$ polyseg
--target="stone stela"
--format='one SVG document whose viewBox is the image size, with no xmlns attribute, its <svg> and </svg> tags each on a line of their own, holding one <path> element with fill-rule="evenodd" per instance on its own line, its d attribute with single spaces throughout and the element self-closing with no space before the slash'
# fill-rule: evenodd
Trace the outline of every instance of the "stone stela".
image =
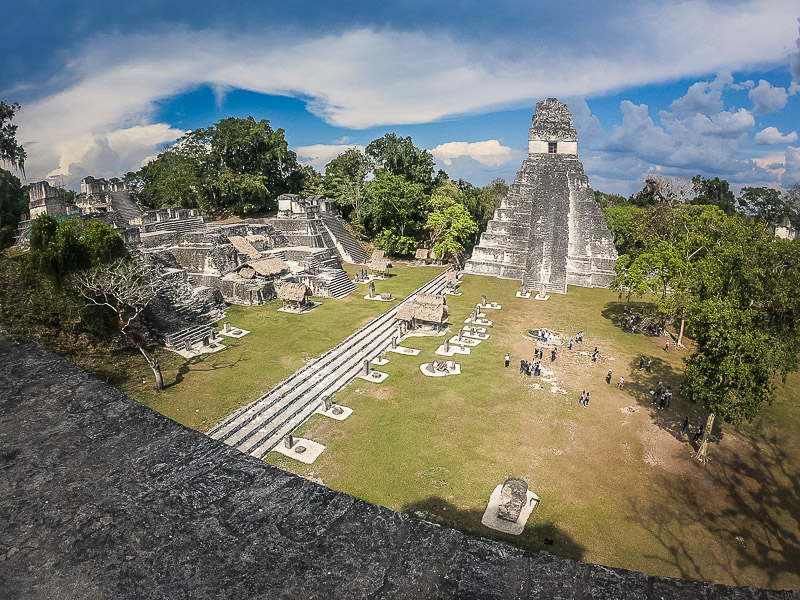
<svg viewBox="0 0 800 600">
<path fill-rule="evenodd" d="M 566 293 L 567 284 L 589 287 L 607 287 L 615 274 L 613 268 L 617 255 L 613 241 L 577 153 L 577 135 L 568 106 L 553 97 L 537 103 L 529 134 L 529 152 L 512 185 L 465 266 L 465 273 L 523 280 L 520 296 L 545 284 L 551 293 Z"/>
</svg>

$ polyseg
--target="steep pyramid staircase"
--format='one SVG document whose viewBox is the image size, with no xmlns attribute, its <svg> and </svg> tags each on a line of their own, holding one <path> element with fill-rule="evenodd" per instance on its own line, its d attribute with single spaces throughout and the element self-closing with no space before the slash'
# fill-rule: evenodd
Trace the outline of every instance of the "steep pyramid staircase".
<svg viewBox="0 0 800 600">
<path fill-rule="evenodd" d="M 364 264 L 370 259 L 366 252 L 352 235 L 345 227 L 340 215 L 325 212 L 321 216 L 323 222 L 337 249 L 345 262 L 356 264 Z"/>
</svg>

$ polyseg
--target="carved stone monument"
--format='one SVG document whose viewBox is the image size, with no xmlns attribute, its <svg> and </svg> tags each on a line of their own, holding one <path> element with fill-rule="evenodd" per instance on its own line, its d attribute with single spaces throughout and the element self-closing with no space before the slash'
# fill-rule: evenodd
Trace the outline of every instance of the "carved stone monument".
<svg viewBox="0 0 800 600">
<path fill-rule="evenodd" d="M 369 297 L 373 299 L 376 295 L 375 290 L 375 285 L 374 281 L 370 281 L 369 286 Z"/>
<path fill-rule="evenodd" d="M 500 504 L 498 508 L 498 517 L 507 521 L 516 522 L 519 517 L 521 512 L 527 501 L 528 486 L 524 480 L 519 478 L 510 478 L 504 483 L 501 491 Z"/>
<path fill-rule="evenodd" d="M 529 134 L 529 153 L 508 192 L 463 269 L 468 273 L 523 280 L 522 294 L 545 283 L 551 293 L 565 293 L 567 284 L 591 287 L 607 287 L 614 275 L 613 268 L 617 255 L 612 238 L 577 155 L 577 136 L 568 107 L 553 97 L 537 103 Z"/>
</svg>

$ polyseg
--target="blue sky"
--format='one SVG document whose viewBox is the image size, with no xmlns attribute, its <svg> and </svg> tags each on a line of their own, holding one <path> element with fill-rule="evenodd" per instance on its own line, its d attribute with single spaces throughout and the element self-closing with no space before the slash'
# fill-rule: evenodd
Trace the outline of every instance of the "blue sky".
<svg viewBox="0 0 800 600">
<path fill-rule="evenodd" d="M 510 182 L 523 160 L 535 101 L 554 95 L 570 105 L 579 134 L 579 155 L 595 189 L 626 194 L 640 190 L 642 177 L 651 172 L 690 177 L 696 173 L 727 178 L 737 189 L 743 185 L 787 187 L 800 180 L 800 58 L 797 0 L 657 0 L 454 2 L 240 2 L 143 0 L 137 3 L 101 1 L 66 2 L 28 0 L 5 12 L 0 27 L 0 99 L 20 102 L 18 138 L 28 150 L 27 180 L 57 177 L 74 189 L 83 175 L 117 176 L 136 168 L 186 131 L 231 116 L 266 118 L 285 130 L 288 141 L 303 161 L 319 168 L 349 146 L 364 145 L 388 131 L 411 136 L 417 145 L 429 149 L 448 175 L 481 185 L 499 176 Z"/>
</svg>

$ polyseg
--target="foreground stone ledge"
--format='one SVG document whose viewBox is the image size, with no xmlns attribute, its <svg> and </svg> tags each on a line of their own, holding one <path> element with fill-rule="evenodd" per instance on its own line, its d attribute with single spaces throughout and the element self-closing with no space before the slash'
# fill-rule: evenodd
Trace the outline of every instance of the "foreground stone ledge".
<svg viewBox="0 0 800 600">
<path fill-rule="evenodd" d="M 800 593 L 729 587 L 653 576 L 532 553 L 441 527 L 358 500 L 270 466 L 154 412 L 32 343 L 18 343 L 0 330 L 0 560 L 0 597 L 17 599 L 86 598 L 242 598 L 482 598 L 747 599 L 800 598 Z"/>
</svg>

